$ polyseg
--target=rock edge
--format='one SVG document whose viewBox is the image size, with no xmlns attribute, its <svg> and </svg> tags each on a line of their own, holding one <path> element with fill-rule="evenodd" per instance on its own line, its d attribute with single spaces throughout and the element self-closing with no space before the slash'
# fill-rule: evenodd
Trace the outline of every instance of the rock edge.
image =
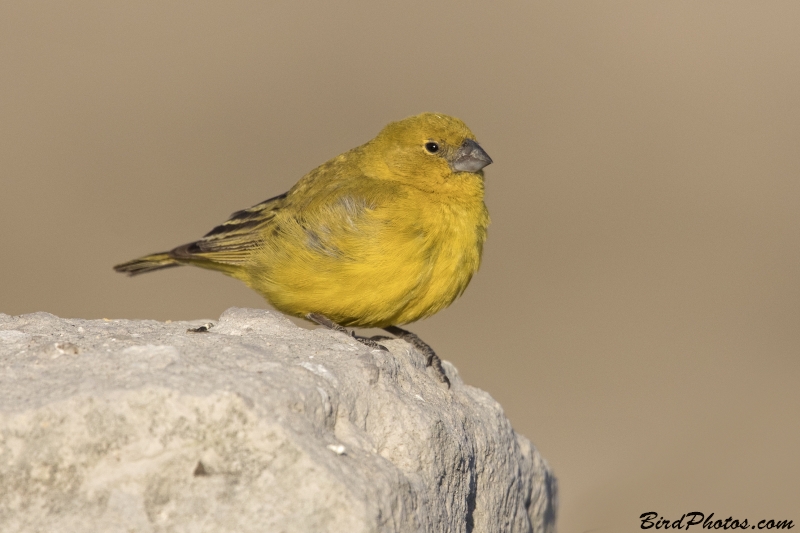
<svg viewBox="0 0 800 533">
<path fill-rule="evenodd" d="M 186 332 L 204 322 L 62 319 L 43 312 L 14 317 L 0 314 L 0 523 L 3 531 L 49 531 L 202 532 L 206 531 L 345 532 L 555 532 L 556 482 L 547 464 L 527 439 L 515 433 L 499 405 L 487 393 L 464 384 L 451 364 L 444 362 L 453 387 L 447 390 L 425 366 L 423 356 L 401 340 L 386 341 L 389 352 L 371 350 L 341 333 L 299 328 L 277 312 L 231 308 L 207 334 Z"/>
</svg>

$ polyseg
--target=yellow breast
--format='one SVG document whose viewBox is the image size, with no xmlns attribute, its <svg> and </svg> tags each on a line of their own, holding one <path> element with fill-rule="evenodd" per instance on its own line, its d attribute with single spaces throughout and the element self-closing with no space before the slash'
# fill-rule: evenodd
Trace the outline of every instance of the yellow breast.
<svg viewBox="0 0 800 533">
<path fill-rule="evenodd" d="M 297 223 L 289 219 L 276 222 L 278 229 L 265 240 L 265 246 L 254 258 L 255 263 L 243 280 L 282 312 L 301 317 L 311 312 L 319 313 L 344 326 L 363 327 L 381 327 L 405 324 L 431 315 L 452 303 L 465 289 L 479 265 L 489 219 L 483 200 L 482 178 L 475 176 L 467 190 L 460 188 L 456 194 L 434 194 L 408 187 L 395 188 L 387 199 L 367 199 L 360 207 L 341 200 L 319 217 L 324 223 L 311 219 Z M 352 199 L 346 192 L 341 198 Z"/>
</svg>

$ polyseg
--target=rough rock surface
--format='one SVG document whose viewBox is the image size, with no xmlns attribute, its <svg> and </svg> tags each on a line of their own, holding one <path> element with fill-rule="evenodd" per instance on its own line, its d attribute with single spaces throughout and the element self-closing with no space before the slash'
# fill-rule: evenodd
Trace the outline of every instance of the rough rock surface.
<svg viewBox="0 0 800 533">
<path fill-rule="evenodd" d="M 530 441 L 514 432 L 499 406 L 487 393 L 462 383 L 451 364 L 444 365 L 453 385 L 449 391 L 424 364 L 423 356 L 399 339 L 384 342 L 391 352 L 369 349 L 342 334 L 321 329 L 303 330 L 273 311 L 232 308 L 206 333 L 188 333 L 198 322 L 61 319 L 45 312 L 13 317 L 0 314 L 0 531 L 127 532 L 529 532 L 555 531 L 555 479 Z"/>
</svg>

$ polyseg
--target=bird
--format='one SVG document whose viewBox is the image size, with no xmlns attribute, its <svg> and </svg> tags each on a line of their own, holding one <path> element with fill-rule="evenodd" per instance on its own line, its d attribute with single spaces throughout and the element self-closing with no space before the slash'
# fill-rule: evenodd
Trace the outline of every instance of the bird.
<svg viewBox="0 0 800 533">
<path fill-rule="evenodd" d="M 220 272 L 244 282 L 280 311 L 350 335 L 369 347 L 386 350 L 377 341 L 387 337 L 364 338 L 348 332 L 347 328 L 380 328 L 410 343 L 425 355 L 427 366 L 433 367 L 442 383 L 451 386 L 435 351 L 415 334 L 399 327 L 430 316 L 448 306 L 462 294 L 480 265 L 490 217 L 484 201 L 484 168 L 493 162 L 464 121 L 441 113 L 423 113 L 387 124 L 373 139 L 326 162 L 302 177 L 289 191 L 237 212 L 196 241 L 116 265 L 115 270 L 132 276 L 188 264 Z"/>
</svg>

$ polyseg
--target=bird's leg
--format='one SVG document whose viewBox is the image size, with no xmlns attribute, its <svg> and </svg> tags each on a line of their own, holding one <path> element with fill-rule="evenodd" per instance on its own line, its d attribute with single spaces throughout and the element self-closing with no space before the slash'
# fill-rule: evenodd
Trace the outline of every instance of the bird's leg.
<svg viewBox="0 0 800 533">
<path fill-rule="evenodd" d="M 409 343 L 426 356 L 426 366 L 432 366 L 437 373 L 440 381 L 450 387 L 450 382 L 443 369 L 440 359 L 432 348 L 415 334 L 411 332 L 395 326 L 389 326 L 382 329 Z"/>
<path fill-rule="evenodd" d="M 341 332 L 352 337 L 363 344 L 371 348 L 385 351 L 389 350 L 371 339 L 358 336 L 353 332 L 348 331 L 346 328 L 335 322 L 323 315 L 318 313 L 307 313 L 306 318 L 322 326 L 335 331 Z"/>
</svg>

